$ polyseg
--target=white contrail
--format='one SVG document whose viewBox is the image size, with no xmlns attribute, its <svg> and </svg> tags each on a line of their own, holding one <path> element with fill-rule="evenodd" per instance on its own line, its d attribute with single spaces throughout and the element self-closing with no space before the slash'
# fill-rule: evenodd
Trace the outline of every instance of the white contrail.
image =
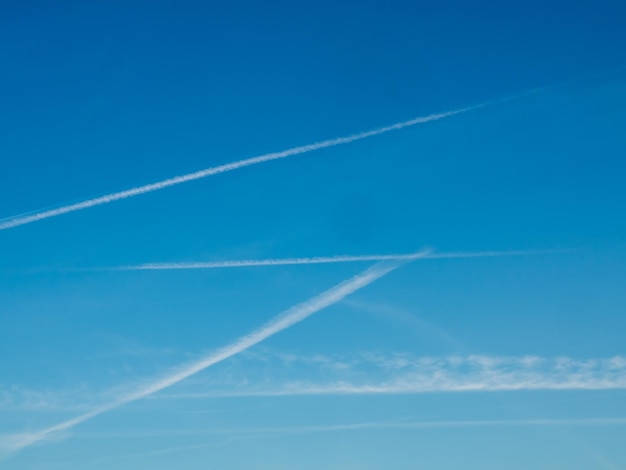
<svg viewBox="0 0 626 470">
<path fill-rule="evenodd" d="M 94 268 L 97 270 L 133 271 L 152 270 L 178 270 L 201 269 L 211 269 L 245 267 L 272 266 L 313 264 L 322 264 L 377 261 L 400 260 L 408 260 L 426 257 L 428 255 L 402 254 L 400 255 L 358 255 L 354 256 L 344 255 L 320 257 L 283 258 L 263 259 L 231 260 L 219 261 L 197 262 L 150 263 L 106 268 Z"/>
<path fill-rule="evenodd" d="M 147 263 L 133 265 L 74 268 L 34 268 L 27 271 L 82 271 L 136 271 L 214 269 L 252 267 L 298 265 L 321 264 L 348 263 L 379 261 L 410 261 L 418 258 L 423 259 L 447 259 L 516 256 L 560 252 L 566 250 L 512 250 L 508 251 L 449 252 L 422 252 L 418 253 L 361 255 L 342 255 L 318 257 L 278 258 L 211 261 L 183 262 L 169 262 Z"/>
<path fill-rule="evenodd" d="M 393 260 L 380 262 L 350 279 L 339 284 L 332 288 L 281 313 L 259 328 L 201 359 L 185 365 L 162 378 L 146 385 L 133 392 L 127 394 L 108 404 L 104 405 L 84 414 L 38 432 L 17 436 L 9 443 L 3 446 L 10 451 L 15 451 L 31 445 L 39 441 L 47 439 L 56 433 L 67 430 L 89 419 L 126 404 L 146 397 L 169 387 L 207 368 L 244 351 L 281 331 L 298 323 L 315 313 L 337 302 L 405 264 L 407 260 Z"/>
<path fill-rule="evenodd" d="M 417 118 L 368 131 L 284 150 L 225 164 L 153 183 L 67 205 L 53 209 L 41 211 L 37 213 L 10 217 L 0 221 L 0 230 L 3 230 L 35 222 L 41 220 L 135 196 L 191 181 L 253 165 L 339 145 L 346 144 L 378 135 L 423 123 L 437 120 L 485 107 L 489 103 L 484 103 L 476 105 Z"/>
<path fill-rule="evenodd" d="M 209 269 L 248 267 L 317 264 L 323 264 L 380 261 L 401 260 L 410 261 L 418 258 L 426 259 L 510 256 L 537 253 L 530 251 L 506 251 L 500 252 L 491 251 L 487 252 L 466 252 L 401 254 L 379 255 L 343 255 L 324 257 L 285 258 L 236 260 L 197 262 L 153 263 L 107 268 L 96 268 L 107 270 L 133 271 L 152 270 L 174 270 Z"/>
</svg>

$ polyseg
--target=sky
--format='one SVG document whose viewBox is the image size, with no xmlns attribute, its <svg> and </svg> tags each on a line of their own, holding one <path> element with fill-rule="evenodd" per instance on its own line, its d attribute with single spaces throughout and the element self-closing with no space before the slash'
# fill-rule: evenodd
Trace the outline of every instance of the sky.
<svg viewBox="0 0 626 470">
<path fill-rule="evenodd" d="M 626 158 L 626 34 L 622 25 L 626 7 L 622 1 L 527 2 L 283 2 L 99 1 L 29 2 L 4 0 L 0 10 L 0 468 L 49 470 L 108 469 L 418 469 L 626 469 L 626 293 Z"/>
</svg>

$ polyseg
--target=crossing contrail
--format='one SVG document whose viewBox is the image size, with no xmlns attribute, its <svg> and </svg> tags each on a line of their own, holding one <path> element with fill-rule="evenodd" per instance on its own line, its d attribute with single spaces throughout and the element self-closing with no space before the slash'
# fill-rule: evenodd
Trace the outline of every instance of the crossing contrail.
<svg viewBox="0 0 626 470">
<path fill-rule="evenodd" d="M 122 191 L 51 209 L 29 214 L 15 216 L 3 219 L 0 223 L 0 231 L 69 213 L 163 189 L 172 186 L 249 166 L 302 154 L 334 146 L 346 144 L 419 124 L 438 120 L 485 107 L 489 103 L 483 103 L 454 110 L 416 118 L 402 122 L 368 131 L 297 147 L 278 152 L 274 152 L 213 167 Z"/>
<path fill-rule="evenodd" d="M 111 402 L 79 416 L 35 433 L 29 433 L 15 436 L 8 442 L 4 442 L 2 447 L 9 451 L 16 451 L 53 436 L 57 433 L 67 430 L 94 417 L 134 401 L 144 398 L 169 387 L 199 372 L 246 350 L 281 331 L 286 329 L 300 322 L 315 313 L 338 302 L 349 295 L 406 264 L 409 260 L 392 260 L 380 262 L 355 276 L 314 297 L 292 307 L 272 319 L 259 328 L 243 336 L 231 343 L 200 359 L 182 366 L 161 378 L 145 385 L 130 393 L 126 394 Z M 421 253 L 416 253 L 413 258 L 419 257 Z"/>
</svg>

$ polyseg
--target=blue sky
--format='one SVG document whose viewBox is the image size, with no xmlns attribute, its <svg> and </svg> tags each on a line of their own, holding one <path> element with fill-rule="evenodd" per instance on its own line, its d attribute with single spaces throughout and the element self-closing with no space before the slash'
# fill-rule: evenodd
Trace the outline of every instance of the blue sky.
<svg viewBox="0 0 626 470">
<path fill-rule="evenodd" d="M 361 140 L 254 165 L 110 203 L 0 230 L 0 469 L 38 469 L 280 469 L 619 468 L 626 467 L 626 353 L 624 349 L 626 258 L 626 162 L 626 64 L 623 2 L 439 2 L 430 5 L 413 2 L 237 2 L 12 2 L 0 5 L 0 97 L 0 223 L 204 169 L 470 106 L 489 105 Z M 150 263 L 179 263 L 417 253 L 426 247 L 432 252 L 405 265 L 401 260 L 317 263 L 206 269 L 127 269 Z M 221 351 L 229 354 L 197 373 L 193 372 Z M 253 331 L 259 341 L 241 346 Z"/>
</svg>

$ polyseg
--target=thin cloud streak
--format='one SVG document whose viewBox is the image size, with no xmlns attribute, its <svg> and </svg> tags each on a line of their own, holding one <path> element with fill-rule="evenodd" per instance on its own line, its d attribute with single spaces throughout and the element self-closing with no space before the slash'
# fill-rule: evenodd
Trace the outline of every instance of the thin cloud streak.
<svg viewBox="0 0 626 470">
<path fill-rule="evenodd" d="M 134 401 L 142 399 L 176 384 L 197 373 L 244 351 L 272 336 L 300 322 L 315 313 L 338 302 L 349 295 L 404 265 L 407 261 L 396 260 L 380 262 L 348 280 L 343 282 L 328 290 L 285 311 L 255 330 L 203 358 L 183 366 L 162 378 L 147 384 L 133 392 L 124 395 L 114 401 L 79 416 L 38 432 L 14 436 L 9 442 L 5 441 L 2 446 L 9 451 L 17 451 L 40 441 L 49 439 L 58 433 L 65 431 L 94 417 Z"/>
<path fill-rule="evenodd" d="M 271 383 L 267 377 L 252 375 L 257 368 L 246 368 L 252 371 L 245 379 L 248 384 L 259 383 L 263 386 L 228 387 L 220 386 L 197 393 L 181 393 L 174 395 L 162 395 L 157 398 L 192 398 L 266 396 L 351 395 L 381 395 L 439 393 L 558 390 L 626 390 L 626 357 L 618 356 L 607 358 L 578 360 L 566 357 L 548 358 L 533 356 L 507 357 L 477 355 L 440 357 L 415 357 L 405 354 L 382 355 L 377 353 L 368 353 L 350 357 L 328 357 L 324 356 L 302 357 L 291 355 L 277 358 L 279 363 L 273 376 L 289 371 L 289 375 L 299 374 L 305 378 Z M 268 368 L 270 357 L 264 359 L 264 367 Z"/>
<path fill-rule="evenodd" d="M 289 157 L 322 149 L 346 144 L 420 124 L 438 120 L 482 108 L 489 104 L 483 103 L 446 112 L 438 113 L 412 119 L 402 122 L 355 134 L 348 136 L 335 138 L 282 151 L 270 153 L 217 166 L 171 178 L 162 181 L 133 188 L 90 199 L 84 201 L 34 213 L 6 218 L 0 222 L 0 230 L 4 230 L 69 213 L 163 189 L 169 187 L 219 174 L 262 163 Z"/>
</svg>

